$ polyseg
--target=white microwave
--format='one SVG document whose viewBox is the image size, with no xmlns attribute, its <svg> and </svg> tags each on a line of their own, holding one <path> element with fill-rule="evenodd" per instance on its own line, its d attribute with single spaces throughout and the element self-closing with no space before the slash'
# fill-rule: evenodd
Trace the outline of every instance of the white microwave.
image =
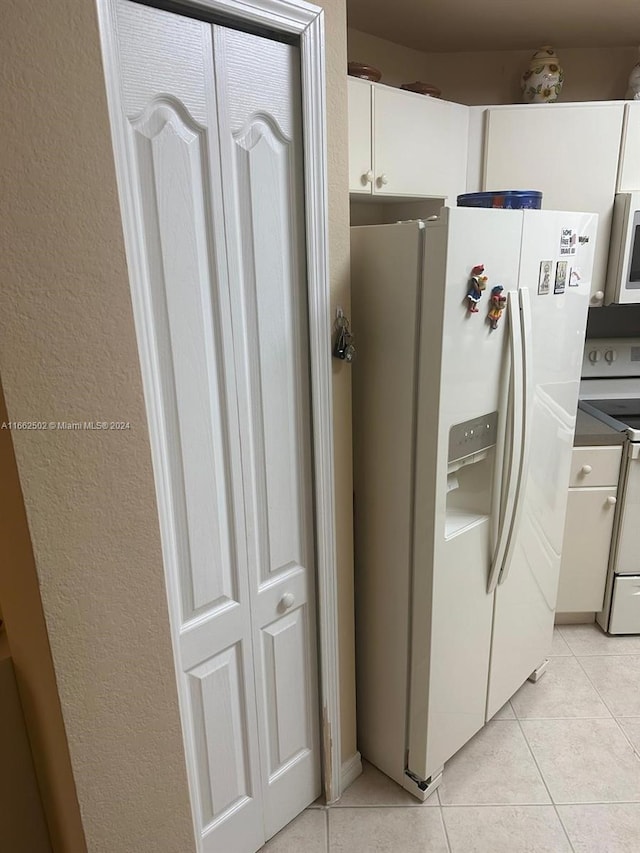
<svg viewBox="0 0 640 853">
<path fill-rule="evenodd" d="M 615 200 L 605 294 L 605 304 L 625 304 L 640 303 L 640 192 L 616 193 Z"/>
</svg>

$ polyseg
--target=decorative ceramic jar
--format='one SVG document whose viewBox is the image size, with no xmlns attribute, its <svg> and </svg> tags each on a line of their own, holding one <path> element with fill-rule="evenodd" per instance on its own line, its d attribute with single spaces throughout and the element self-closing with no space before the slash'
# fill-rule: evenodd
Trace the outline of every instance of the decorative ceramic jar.
<svg viewBox="0 0 640 853">
<path fill-rule="evenodd" d="M 640 100 L 640 59 L 631 71 L 628 83 L 628 88 L 626 96 L 627 99 Z M 640 48 L 638 50 L 640 54 Z"/>
<path fill-rule="evenodd" d="M 521 80 L 521 86 L 524 102 L 533 103 L 554 102 L 558 99 L 564 80 L 563 70 L 553 48 L 549 46 L 543 46 L 533 54 L 528 70 L 523 73 Z"/>
</svg>

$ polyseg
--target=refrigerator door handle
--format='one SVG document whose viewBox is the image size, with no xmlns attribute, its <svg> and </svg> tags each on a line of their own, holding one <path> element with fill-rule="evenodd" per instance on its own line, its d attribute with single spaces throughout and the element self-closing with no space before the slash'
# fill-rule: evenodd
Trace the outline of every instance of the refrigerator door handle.
<svg viewBox="0 0 640 853">
<path fill-rule="evenodd" d="M 522 447 L 521 438 L 523 426 L 522 422 L 523 404 L 523 357 L 522 328 L 517 291 L 509 291 L 507 309 L 509 328 L 509 346 L 511 365 L 509 389 L 509 416 L 507 420 L 511 422 L 511 434 L 509 443 L 509 457 L 506 468 L 506 477 L 507 489 L 504 501 L 504 509 L 498 525 L 497 539 L 488 581 L 487 593 L 491 595 L 498 583 L 507 551 L 518 490 L 518 476 L 521 466 L 521 457 Z M 499 512 L 503 497 L 498 494 L 495 511 Z"/>
<path fill-rule="evenodd" d="M 506 553 L 500 573 L 498 583 L 502 584 L 507 580 L 512 559 L 514 543 L 519 529 L 523 506 L 523 491 L 527 477 L 529 464 L 531 398 L 533 385 L 532 380 L 532 331 L 530 298 L 528 288 L 520 288 L 519 293 L 519 312 L 521 328 L 521 335 L 522 357 L 521 361 L 522 375 L 522 413 L 521 452 L 519 469 L 517 479 L 517 488 L 514 511 L 511 522 Z"/>
</svg>

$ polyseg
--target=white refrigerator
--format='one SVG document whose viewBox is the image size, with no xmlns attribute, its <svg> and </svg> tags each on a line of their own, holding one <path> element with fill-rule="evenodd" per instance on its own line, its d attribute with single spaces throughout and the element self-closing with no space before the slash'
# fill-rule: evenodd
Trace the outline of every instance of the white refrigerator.
<svg viewBox="0 0 640 853">
<path fill-rule="evenodd" d="M 352 326 L 358 350 L 353 366 L 358 745 L 363 756 L 422 800 L 438 786 L 445 762 L 489 720 L 533 673 L 540 674 L 551 645 L 578 392 L 598 216 L 572 212 L 444 208 L 436 220 L 352 228 Z M 505 308 L 494 329 L 490 325 L 491 289 L 501 286 Z M 483 265 L 487 283 L 478 302 L 467 298 L 477 266 Z"/>
</svg>

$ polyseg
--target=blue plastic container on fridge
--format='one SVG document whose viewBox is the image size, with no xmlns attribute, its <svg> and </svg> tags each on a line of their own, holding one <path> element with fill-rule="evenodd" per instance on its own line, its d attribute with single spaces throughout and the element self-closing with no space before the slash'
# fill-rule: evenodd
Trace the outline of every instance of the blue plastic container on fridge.
<svg viewBox="0 0 640 853">
<path fill-rule="evenodd" d="M 526 190 L 507 190 L 503 191 L 468 193 L 457 196 L 457 205 L 463 207 L 498 208 L 507 209 L 540 209 L 542 205 L 542 193 L 538 191 Z"/>
</svg>

